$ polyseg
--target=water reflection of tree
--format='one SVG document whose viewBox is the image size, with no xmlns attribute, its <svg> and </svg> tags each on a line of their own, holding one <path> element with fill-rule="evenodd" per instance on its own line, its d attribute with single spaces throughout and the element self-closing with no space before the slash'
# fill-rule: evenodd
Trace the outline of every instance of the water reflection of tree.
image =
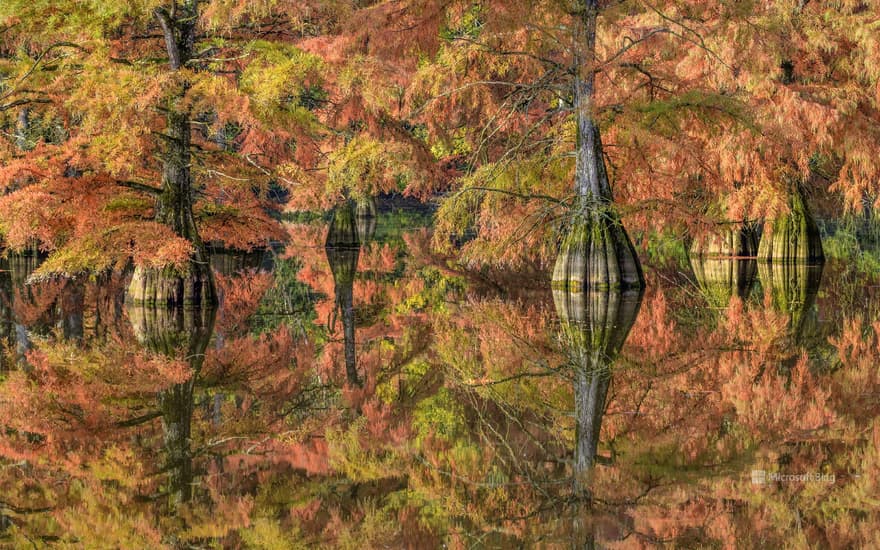
<svg viewBox="0 0 880 550">
<path fill-rule="evenodd" d="M 781 351 L 790 356 L 781 363 L 784 367 L 791 368 L 798 359 L 802 349 L 815 355 L 818 349 L 827 345 L 825 338 L 820 332 L 816 300 L 822 280 L 824 264 L 789 263 L 777 262 L 759 262 L 758 272 L 765 294 L 765 299 L 773 310 L 785 316 L 786 320 L 786 333 L 780 340 Z"/>
<path fill-rule="evenodd" d="M 591 506 L 593 496 L 590 487 L 590 473 L 598 457 L 599 439 L 608 390 L 611 383 L 613 365 L 638 315 L 642 296 L 640 291 L 623 292 L 610 290 L 601 291 L 573 292 L 556 290 L 553 296 L 560 322 L 560 340 L 574 376 L 574 388 L 575 446 L 573 468 L 575 498 L 579 505 L 576 509 L 573 533 L 575 544 L 592 547 L 593 535 L 585 533 L 584 516 Z"/>
<path fill-rule="evenodd" d="M 168 473 L 168 492 L 172 505 L 188 501 L 192 496 L 193 473 L 191 441 L 191 431 L 194 403 L 194 392 L 213 331 L 215 315 L 215 308 L 184 309 L 151 308 L 133 304 L 127 310 L 137 339 L 144 347 L 152 352 L 173 360 L 184 360 L 190 368 L 190 376 L 185 382 L 174 385 L 160 392 L 158 398 L 158 405 L 162 420 L 166 461 L 163 471 Z"/>
<path fill-rule="evenodd" d="M 354 296 L 354 283 L 357 271 L 361 248 L 371 241 L 376 229 L 376 210 L 375 203 L 373 199 L 362 204 L 347 201 L 333 210 L 325 244 L 325 251 L 334 282 L 335 305 L 334 314 L 338 314 L 342 319 L 346 373 L 349 384 L 359 386 L 363 383 L 358 374 L 356 358 L 356 326 Z M 327 322 L 331 329 L 335 323 L 335 319 Z"/>
</svg>

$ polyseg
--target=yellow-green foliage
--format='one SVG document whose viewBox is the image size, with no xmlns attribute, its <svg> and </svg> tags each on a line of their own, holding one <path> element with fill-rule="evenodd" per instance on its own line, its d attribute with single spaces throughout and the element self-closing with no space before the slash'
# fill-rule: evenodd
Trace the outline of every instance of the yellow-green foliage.
<svg viewBox="0 0 880 550">
<path fill-rule="evenodd" d="M 312 120 L 312 116 L 308 110 L 299 103 L 300 95 L 312 86 L 321 85 L 320 73 L 323 69 L 323 64 L 320 58 L 290 45 L 259 41 L 254 41 L 247 46 L 246 53 L 254 58 L 240 77 L 240 88 L 251 98 L 253 110 L 258 117 L 265 119 L 274 119 L 282 115 L 300 124 L 309 124 Z"/>
<path fill-rule="evenodd" d="M 567 198 L 573 187 L 573 160 L 561 154 L 549 155 L 483 165 L 462 179 L 460 191 L 442 202 L 436 218 L 435 244 L 442 249 L 450 250 L 455 238 L 474 233 L 478 236 L 461 251 L 467 261 L 482 263 L 496 261 L 515 262 L 524 255 L 547 257 L 555 254 L 555 242 L 548 221 L 560 216 L 564 209 L 551 197 Z M 509 246 L 516 241 L 533 245 L 526 250 Z"/>
<path fill-rule="evenodd" d="M 309 548 L 310 546 L 299 540 L 300 534 L 297 528 L 282 530 L 278 522 L 268 518 L 261 517 L 254 520 L 248 528 L 240 530 L 239 534 L 246 548 L 257 550 L 297 550 Z"/>
<path fill-rule="evenodd" d="M 29 33 L 37 40 L 44 39 L 57 41 L 61 38 L 98 38 L 126 23 L 150 21 L 153 17 L 153 11 L 156 7 L 167 4 L 166 0 L 4 0 L 0 5 L 0 26 L 14 18 L 18 24 L 25 25 Z"/>
<path fill-rule="evenodd" d="M 346 145 L 335 150 L 329 157 L 327 191 L 329 195 L 348 193 L 352 198 L 366 198 L 384 192 L 389 192 L 398 188 L 398 182 L 403 183 L 413 178 L 413 172 L 407 159 L 412 157 L 406 147 L 392 143 L 385 143 L 365 135 L 358 135 L 349 141 Z"/>
<path fill-rule="evenodd" d="M 398 474 L 401 470 L 400 457 L 384 449 L 365 449 L 362 443 L 367 426 L 367 418 L 361 417 L 354 421 L 345 429 L 331 429 L 326 434 L 330 463 L 333 469 L 344 475 L 353 482 L 362 483 L 383 479 Z"/>
</svg>

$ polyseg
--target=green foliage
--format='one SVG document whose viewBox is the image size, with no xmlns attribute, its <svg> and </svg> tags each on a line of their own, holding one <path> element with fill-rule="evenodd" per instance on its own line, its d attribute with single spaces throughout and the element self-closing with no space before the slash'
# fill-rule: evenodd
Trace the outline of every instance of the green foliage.
<svg viewBox="0 0 880 550">
<path fill-rule="evenodd" d="M 406 151 L 365 135 L 358 135 L 330 154 L 327 183 L 327 195 L 346 195 L 352 198 L 368 198 L 377 194 L 403 190 L 406 182 L 413 177 Z"/>
<path fill-rule="evenodd" d="M 449 16 L 445 27 L 440 30 L 440 35 L 442 39 L 450 41 L 462 38 L 468 38 L 473 39 L 477 38 L 484 23 L 483 19 L 484 17 L 482 4 L 475 2 L 458 17 Z"/>
<path fill-rule="evenodd" d="M 310 103 L 321 99 L 321 74 L 324 69 L 323 60 L 294 46 L 260 40 L 249 43 L 245 53 L 254 57 L 240 77 L 240 89 L 252 99 L 254 112 L 263 120 L 283 121 L 300 126 L 317 128 L 314 118 L 310 111 L 313 107 Z"/>
<path fill-rule="evenodd" d="M 311 547 L 302 541 L 298 529 L 282 528 L 279 523 L 272 518 L 259 517 L 247 528 L 238 531 L 246 549 L 261 550 L 304 550 Z"/>
<path fill-rule="evenodd" d="M 442 312 L 446 310 L 448 300 L 452 297 L 461 294 L 466 286 L 462 277 L 445 275 L 435 267 L 426 267 L 417 272 L 424 285 L 422 290 L 410 297 L 397 308 L 401 312 L 428 310 L 436 312 Z"/>
<path fill-rule="evenodd" d="M 452 443 L 457 442 L 466 432 L 466 420 L 463 413 L 463 408 L 450 391 L 446 388 L 441 388 L 436 394 L 419 402 L 413 414 L 413 426 L 417 433 L 417 440 L 421 441 L 430 436 Z"/>
</svg>

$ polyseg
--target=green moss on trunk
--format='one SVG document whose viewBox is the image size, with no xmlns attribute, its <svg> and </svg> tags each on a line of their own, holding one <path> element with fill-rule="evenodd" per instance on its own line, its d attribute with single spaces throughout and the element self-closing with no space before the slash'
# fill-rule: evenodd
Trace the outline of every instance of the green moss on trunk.
<svg viewBox="0 0 880 550">
<path fill-rule="evenodd" d="M 597 290 L 642 288 L 644 284 L 643 274 L 634 248 L 619 218 L 609 206 L 577 215 L 563 239 L 553 272 L 552 284 L 553 288 L 578 292 L 588 289 Z"/>
<path fill-rule="evenodd" d="M 348 382 L 356 387 L 361 384 L 356 365 L 355 320 L 353 297 L 353 286 L 358 264 L 360 249 L 360 243 L 354 205 L 349 201 L 334 210 L 325 246 L 325 251 L 334 281 L 336 312 L 342 317 L 345 362 Z"/>
<path fill-rule="evenodd" d="M 183 271 L 168 265 L 161 268 L 137 267 L 131 281 L 127 298 L 133 303 L 164 307 L 191 306 L 214 306 L 217 302 L 215 284 L 206 248 L 199 235 L 193 215 L 194 191 L 190 167 L 192 161 L 190 151 L 191 130 L 188 114 L 175 111 L 172 107 L 166 116 L 167 124 L 165 139 L 166 145 L 163 163 L 162 191 L 157 201 L 157 221 L 170 227 L 177 235 L 186 239 L 192 244 L 193 251 L 188 266 Z"/>
<path fill-rule="evenodd" d="M 759 258 L 766 261 L 783 262 L 824 262 L 824 256 L 820 234 L 816 223 L 799 188 L 795 187 L 789 197 L 789 212 L 773 220 L 766 222 L 758 253 Z"/>
</svg>

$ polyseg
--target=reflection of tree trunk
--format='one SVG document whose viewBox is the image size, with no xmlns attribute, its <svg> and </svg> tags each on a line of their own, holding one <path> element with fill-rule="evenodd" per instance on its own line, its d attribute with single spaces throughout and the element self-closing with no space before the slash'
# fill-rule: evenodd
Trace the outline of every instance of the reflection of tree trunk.
<svg viewBox="0 0 880 550">
<path fill-rule="evenodd" d="M 764 232 L 759 247 L 758 255 L 760 259 L 778 262 L 824 262 L 824 256 L 819 229 L 809 209 L 805 198 L 799 186 L 795 185 L 789 195 L 789 212 L 765 224 Z"/>
<path fill-rule="evenodd" d="M 575 18 L 574 33 L 575 70 L 574 83 L 575 113 L 577 125 L 577 147 L 575 189 L 578 199 L 571 225 L 563 240 L 553 273 L 553 287 L 577 291 L 587 288 L 641 288 L 644 284 L 641 267 L 633 246 L 613 206 L 613 198 L 604 160 L 600 132 L 592 116 L 595 75 L 595 49 L 598 0 L 577 1 L 572 14 Z"/>
<path fill-rule="evenodd" d="M 192 496 L 193 473 L 191 445 L 191 426 L 194 404 L 193 393 L 194 377 L 185 383 L 175 385 L 161 393 L 159 399 L 164 435 L 164 442 L 167 463 L 169 490 L 172 506 L 189 501 Z"/>
<path fill-rule="evenodd" d="M 759 262 L 758 267 L 759 277 L 765 292 L 770 292 L 772 306 L 775 310 L 787 315 L 789 319 L 788 326 L 789 334 L 795 344 L 800 344 L 803 340 L 809 326 L 817 321 L 816 314 L 814 307 L 821 282 L 824 264 L 783 263 Z"/>
<path fill-rule="evenodd" d="M 17 349 L 17 325 L 14 310 L 14 291 L 8 259 L 5 256 L 0 258 L 0 332 L 2 332 L 2 338 L 4 350 L 8 354 Z M 6 361 L 8 355 L 4 354 L 4 360 L 0 367 L 0 371 L 15 367 L 16 361 Z"/>
<path fill-rule="evenodd" d="M 191 442 L 191 424 L 194 406 L 194 389 L 213 331 L 215 312 L 214 308 L 198 309 L 156 309 L 130 305 L 128 312 L 135 334 L 143 346 L 157 354 L 173 359 L 185 359 L 189 364 L 192 374 L 189 380 L 159 393 L 159 408 L 162 415 L 166 458 L 166 470 L 168 474 L 170 501 L 171 506 L 187 501 L 192 497 L 193 472 Z"/>
<path fill-rule="evenodd" d="M 757 270 L 757 261 L 750 259 L 712 258 L 691 254 L 689 258 L 694 275 L 702 293 L 711 307 L 722 308 L 727 306 L 731 297 L 735 294 L 744 299 L 750 295 L 756 278 Z"/>
<path fill-rule="evenodd" d="M 344 350 L 347 378 L 351 385 L 361 385 L 356 366 L 355 341 L 355 315 L 353 301 L 353 285 L 358 263 L 360 248 L 354 209 L 352 203 L 348 202 L 334 210 L 325 246 L 325 250 L 335 284 L 335 300 L 337 309 L 341 312 L 343 328 Z"/>
<path fill-rule="evenodd" d="M 593 465 L 596 460 L 602 420 L 611 379 L 611 366 L 623 345 L 636 318 L 641 304 L 641 290 L 625 291 L 599 291 L 580 293 L 555 290 L 554 300 L 560 321 L 560 340 L 566 351 L 574 377 L 574 397 L 576 430 L 573 469 L 573 489 L 578 503 L 573 526 L 575 541 L 578 547 L 591 546 L 594 537 L 587 527 L 592 499 L 589 480 Z"/>
</svg>

